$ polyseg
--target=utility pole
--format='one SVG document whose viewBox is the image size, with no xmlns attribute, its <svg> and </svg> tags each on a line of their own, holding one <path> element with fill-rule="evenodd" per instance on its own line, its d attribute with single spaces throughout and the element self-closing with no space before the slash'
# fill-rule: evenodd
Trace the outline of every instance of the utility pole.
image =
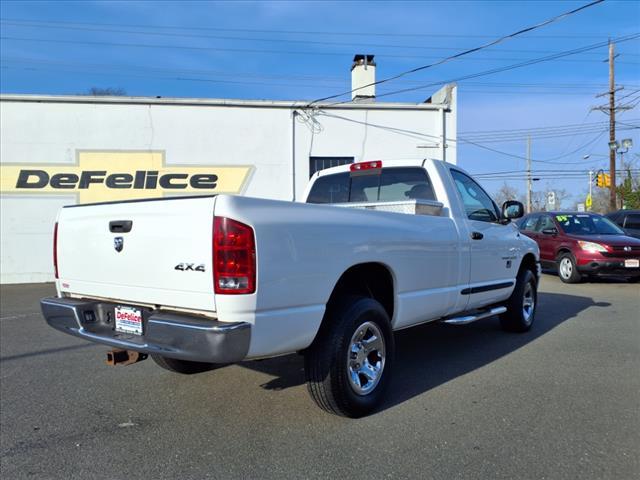
<svg viewBox="0 0 640 480">
<path fill-rule="evenodd" d="M 532 187 L 531 164 L 531 138 L 529 135 L 527 138 L 527 213 L 532 213 Z"/>
<path fill-rule="evenodd" d="M 615 133 L 615 92 L 614 69 L 614 43 L 609 39 L 609 118 L 610 142 L 615 142 L 616 138 Z M 616 193 L 616 152 L 610 149 L 610 177 L 611 181 L 610 188 L 610 210 L 614 212 L 617 208 Z"/>
</svg>

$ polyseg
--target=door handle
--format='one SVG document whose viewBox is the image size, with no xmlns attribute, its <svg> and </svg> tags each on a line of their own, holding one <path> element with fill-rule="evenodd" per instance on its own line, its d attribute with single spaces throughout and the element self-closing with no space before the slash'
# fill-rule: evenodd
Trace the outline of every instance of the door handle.
<svg viewBox="0 0 640 480">
<path fill-rule="evenodd" d="M 109 221 L 109 228 L 110 232 L 115 233 L 126 233 L 131 231 L 132 227 L 132 220 L 117 220 L 115 221 Z"/>
<path fill-rule="evenodd" d="M 474 231 L 474 232 L 471 233 L 471 239 L 474 240 L 479 240 L 483 239 L 484 235 L 482 233 Z"/>
</svg>

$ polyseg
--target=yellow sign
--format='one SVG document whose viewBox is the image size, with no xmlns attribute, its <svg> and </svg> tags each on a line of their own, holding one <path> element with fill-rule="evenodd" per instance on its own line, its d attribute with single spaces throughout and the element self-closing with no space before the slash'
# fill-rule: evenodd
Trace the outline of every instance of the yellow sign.
<svg viewBox="0 0 640 480">
<path fill-rule="evenodd" d="M 241 193 L 245 188 L 252 166 L 220 166 L 166 165 L 163 151 L 77 151 L 77 164 L 45 164 L 39 165 L 17 164 L 4 164 L 0 166 L 0 189 L 2 193 L 21 194 L 78 194 L 78 203 L 86 203 L 160 197 L 165 195 L 194 194 Z"/>
<path fill-rule="evenodd" d="M 592 205 L 592 198 L 591 194 L 588 194 L 586 198 L 585 205 L 587 209 L 591 209 Z"/>
</svg>

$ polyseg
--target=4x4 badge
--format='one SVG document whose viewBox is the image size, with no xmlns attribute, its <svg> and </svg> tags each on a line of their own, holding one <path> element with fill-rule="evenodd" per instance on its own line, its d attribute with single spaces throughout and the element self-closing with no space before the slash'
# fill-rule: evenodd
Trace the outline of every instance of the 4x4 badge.
<svg viewBox="0 0 640 480">
<path fill-rule="evenodd" d="M 115 237 L 114 240 L 114 247 L 117 252 L 121 252 L 123 249 L 124 240 L 123 237 Z"/>
</svg>

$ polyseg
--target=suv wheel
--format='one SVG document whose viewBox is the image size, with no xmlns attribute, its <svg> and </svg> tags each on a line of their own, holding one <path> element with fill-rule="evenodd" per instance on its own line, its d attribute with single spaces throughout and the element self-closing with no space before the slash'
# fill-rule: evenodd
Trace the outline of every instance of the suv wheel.
<svg viewBox="0 0 640 480">
<path fill-rule="evenodd" d="M 558 274 L 561 280 L 565 283 L 578 283 L 582 277 L 580 273 L 578 272 L 575 260 L 571 253 L 566 252 L 561 254 L 560 254 L 557 260 L 558 268 Z"/>
</svg>

